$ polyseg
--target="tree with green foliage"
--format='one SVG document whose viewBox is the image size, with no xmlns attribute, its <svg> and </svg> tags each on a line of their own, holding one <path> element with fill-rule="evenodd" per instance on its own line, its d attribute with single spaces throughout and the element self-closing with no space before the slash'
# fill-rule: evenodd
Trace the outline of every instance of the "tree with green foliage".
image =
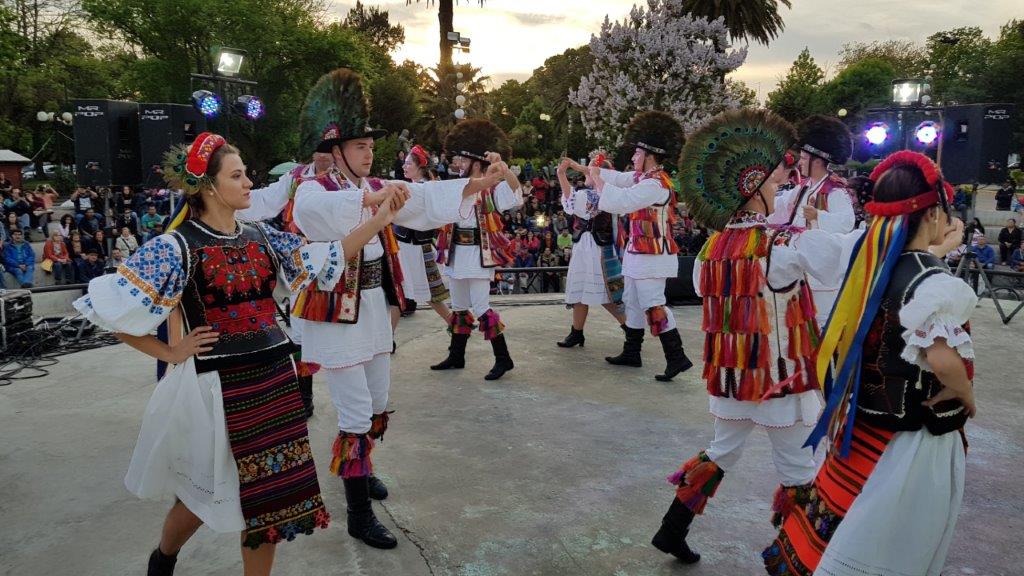
<svg viewBox="0 0 1024 576">
<path fill-rule="evenodd" d="M 723 19 L 732 39 L 737 40 L 753 41 L 765 45 L 776 38 L 784 29 L 784 23 L 779 10 L 779 3 L 791 9 L 791 0 L 683 0 L 682 5 L 684 12 L 693 16 L 710 20 Z"/>
<path fill-rule="evenodd" d="M 856 42 L 844 44 L 839 53 L 839 59 L 835 72 L 840 73 L 847 68 L 868 59 L 885 61 L 893 68 L 897 77 L 906 78 L 920 78 L 924 76 L 928 67 L 928 54 L 924 47 L 914 42 L 907 40 L 892 40 L 866 42 Z"/>
<path fill-rule="evenodd" d="M 412 61 L 405 61 L 402 65 L 390 68 L 369 85 L 368 98 L 371 104 L 370 125 L 376 128 L 383 128 L 393 133 L 397 133 L 404 129 L 413 130 L 419 122 L 420 116 L 419 102 L 420 98 L 419 79 L 423 69 Z"/>
<path fill-rule="evenodd" d="M 420 74 L 420 107 L 422 112 L 416 132 L 417 140 L 434 149 L 440 149 L 448 132 L 457 120 L 454 115 L 457 108 L 456 99 L 460 94 L 466 97 L 466 103 L 462 106 L 467 118 L 486 116 L 486 100 L 484 96 L 489 77 L 480 75 L 480 69 L 464 64 L 443 68 L 430 68 Z M 459 91 L 458 86 L 461 82 L 463 89 Z"/>
<path fill-rule="evenodd" d="M 344 26 L 365 34 L 372 43 L 386 52 L 390 52 L 405 42 L 405 30 L 401 24 L 391 24 L 388 11 L 375 6 L 367 7 L 363 5 L 361 1 L 357 0 L 355 7 L 351 8 L 344 22 Z"/>
<path fill-rule="evenodd" d="M 189 73 L 211 73 L 213 66 L 212 49 L 217 45 L 244 49 L 247 55 L 243 76 L 259 83 L 256 93 L 266 102 L 267 115 L 255 123 L 238 121 L 223 117 L 213 120 L 211 128 L 229 133 L 231 140 L 241 148 L 247 163 L 260 172 L 279 161 L 294 157 L 297 146 L 297 118 L 307 91 L 322 74 L 343 65 L 362 73 L 370 86 L 394 65 L 388 54 L 370 42 L 364 34 L 338 23 L 327 24 L 323 0 L 235 0 L 230 3 L 210 2 L 167 2 L 163 0 L 82 0 L 82 8 L 99 36 L 128 46 L 126 77 L 131 79 L 136 97 L 143 101 L 166 102 L 188 102 L 191 90 Z"/>
<path fill-rule="evenodd" d="M 808 116 L 824 111 L 824 103 L 822 97 L 822 85 L 825 74 L 822 68 L 817 65 L 808 48 L 805 47 L 787 73 L 780 81 L 776 89 L 769 93 L 767 98 L 766 107 L 792 122 L 796 122 Z"/>
<path fill-rule="evenodd" d="M 1019 153 L 1024 152 L 1024 77 L 1021 73 L 1021 69 L 1024 64 L 1024 20 L 1014 19 L 1002 26 L 999 37 L 992 45 L 988 62 L 982 82 L 990 102 L 999 103 L 1012 103 L 1016 105 L 1016 112 L 1011 118 L 1012 142 L 1013 150 Z"/>
<path fill-rule="evenodd" d="M 892 81 L 897 78 L 897 72 L 889 61 L 878 58 L 865 58 L 848 65 L 822 87 L 821 92 L 823 110 L 833 114 L 842 109 L 846 109 L 851 117 L 857 117 L 867 108 L 889 105 L 892 97 Z"/>
<path fill-rule="evenodd" d="M 979 102 L 985 99 L 985 92 L 981 81 L 988 69 L 992 44 L 979 27 L 963 27 L 935 33 L 928 37 L 926 44 L 930 66 L 933 71 L 933 96 L 937 102 L 951 103 L 955 102 L 960 103 Z"/>
<path fill-rule="evenodd" d="M 497 88 L 487 93 L 485 97 L 487 105 L 487 117 L 506 132 L 510 132 L 514 127 L 521 111 L 533 100 L 532 83 L 523 83 L 511 78 Z"/>
</svg>

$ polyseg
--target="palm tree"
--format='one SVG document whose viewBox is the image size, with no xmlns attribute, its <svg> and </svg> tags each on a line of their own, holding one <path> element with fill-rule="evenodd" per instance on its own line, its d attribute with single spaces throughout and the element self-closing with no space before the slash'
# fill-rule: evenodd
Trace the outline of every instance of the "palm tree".
<svg viewBox="0 0 1024 576">
<path fill-rule="evenodd" d="M 440 58 L 439 67 L 452 66 L 452 44 L 447 38 L 448 32 L 454 31 L 453 22 L 453 2 L 457 4 L 458 0 L 425 0 L 428 6 L 437 3 L 439 4 L 440 41 Z M 476 0 L 482 7 L 486 0 Z M 412 4 L 412 0 L 406 0 L 408 5 Z M 421 0 L 415 0 L 417 4 Z"/>
<path fill-rule="evenodd" d="M 683 0 L 682 9 L 691 16 L 714 20 L 722 16 L 731 36 L 734 40 L 741 39 L 757 42 L 766 45 L 777 37 L 780 32 L 784 30 L 784 23 L 778 9 L 781 2 L 786 8 L 791 8 L 791 0 Z"/>
<path fill-rule="evenodd" d="M 479 76 L 481 68 L 475 68 L 467 64 L 432 67 L 422 73 L 420 78 L 421 94 L 419 101 L 421 113 L 417 131 L 419 139 L 435 149 L 439 149 L 447 133 L 455 123 L 456 97 L 460 94 L 466 97 L 466 102 L 462 107 L 466 112 L 466 117 L 485 116 L 484 95 L 489 76 Z M 459 83 L 463 84 L 461 92 L 457 89 Z"/>
</svg>

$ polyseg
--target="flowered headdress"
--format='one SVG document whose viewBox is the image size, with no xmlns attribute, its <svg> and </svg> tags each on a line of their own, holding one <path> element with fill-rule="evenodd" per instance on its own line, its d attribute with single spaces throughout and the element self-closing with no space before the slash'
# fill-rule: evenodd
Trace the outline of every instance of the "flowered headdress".
<svg viewBox="0 0 1024 576">
<path fill-rule="evenodd" d="M 886 202 L 877 200 L 867 203 L 865 210 L 874 216 L 870 226 L 854 247 L 847 273 L 824 331 L 816 359 L 818 380 L 823 383 L 827 406 L 805 445 L 815 447 L 826 435 L 834 439 L 842 431 L 841 456 L 848 456 L 850 448 L 860 382 L 863 343 L 878 311 L 892 272 L 907 240 L 909 215 L 937 205 L 947 211 L 952 199 L 952 187 L 944 182 L 940 170 L 931 159 L 921 153 L 902 151 L 888 156 L 871 174 L 870 179 L 873 186 L 890 170 L 897 167 L 908 167 L 920 171 L 929 188 L 925 193 L 903 200 Z M 834 368 L 830 367 L 834 356 Z"/>
<path fill-rule="evenodd" d="M 163 176 L 169 187 L 178 190 L 182 190 L 184 194 L 176 207 L 166 231 L 170 232 L 190 217 L 190 212 L 185 198 L 198 194 L 205 186 L 212 186 L 212 179 L 207 172 L 210 159 L 215 152 L 227 142 L 222 136 L 209 132 L 203 132 L 196 137 L 192 144 L 172 147 L 165 155 L 163 165 Z"/>
<path fill-rule="evenodd" d="M 429 156 L 426 150 L 419 145 L 414 145 L 411 149 L 409 153 L 415 158 L 417 166 L 421 167 L 427 167 L 429 163 Z"/>
<path fill-rule="evenodd" d="M 333 146 L 349 140 L 368 137 L 376 139 L 388 135 L 386 130 L 374 129 L 369 126 L 370 108 L 364 93 L 360 75 L 354 71 L 347 68 L 339 68 L 322 76 L 308 93 L 299 118 L 300 147 L 299 154 L 300 158 L 311 158 L 314 152 L 331 152 Z"/>
</svg>

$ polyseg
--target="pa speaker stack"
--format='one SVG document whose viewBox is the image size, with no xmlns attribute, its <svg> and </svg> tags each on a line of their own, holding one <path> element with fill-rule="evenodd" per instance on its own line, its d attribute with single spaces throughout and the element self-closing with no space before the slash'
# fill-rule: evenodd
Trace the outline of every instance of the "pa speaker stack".
<svg viewBox="0 0 1024 576">
<path fill-rule="evenodd" d="M 946 179 L 955 184 L 978 182 L 983 184 L 1002 183 L 1006 178 L 1006 168 L 1011 139 L 1011 118 L 1015 112 L 1013 104 L 974 104 L 959 106 L 946 106 L 943 116 L 943 144 L 941 168 Z"/>
<path fill-rule="evenodd" d="M 0 290 L 0 350 L 6 350 L 19 335 L 33 328 L 32 317 L 32 308 L 31 291 L 18 289 L 16 290 Z"/>
<path fill-rule="evenodd" d="M 126 185 L 153 188 L 163 186 L 163 180 L 158 170 L 164 155 L 172 146 L 190 142 L 206 128 L 206 119 L 191 106 L 182 104 L 140 103 L 108 100 L 73 100 L 76 168 L 78 184 L 89 186 L 119 186 Z"/>
<path fill-rule="evenodd" d="M 76 172 L 78 183 L 87 186 L 137 185 L 139 181 L 139 165 L 138 104 L 133 102 L 109 100 L 73 100 Z"/>
</svg>

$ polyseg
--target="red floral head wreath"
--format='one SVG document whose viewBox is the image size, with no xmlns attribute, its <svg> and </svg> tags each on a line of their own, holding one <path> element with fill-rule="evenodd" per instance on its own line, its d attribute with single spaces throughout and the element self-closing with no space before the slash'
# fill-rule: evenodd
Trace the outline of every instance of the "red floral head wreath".
<svg viewBox="0 0 1024 576">
<path fill-rule="evenodd" d="M 186 163 L 186 168 L 188 173 L 196 177 L 201 177 L 205 176 L 208 168 L 209 161 L 215 151 L 225 144 L 225 140 L 222 136 L 209 132 L 204 132 L 197 136 L 190 148 Z"/>
<path fill-rule="evenodd" d="M 163 168 L 164 178 L 170 188 L 184 190 L 189 196 L 198 193 L 204 183 L 208 183 L 210 179 L 207 173 L 210 159 L 215 152 L 227 142 L 222 136 L 209 132 L 204 132 L 197 136 L 191 145 L 181 145 L 173 147 L 164 157 Z"/>
<path fill-rule="evenodd" d="M 940 170 L 928 156 L 913 151 L 901 151 L 892 154 L 883 160 L 872 172 L 869 178 L 874 186 L 885 172 L 893 168 L 902 166 L 918 168 L 930 188 L 928 191 L 913 197 L 897 201 L 885 202 L 874 200 L 865 204 L 865 211 L 874 216 L 890 217 L 909 214 L 938 205 L 948 212 L 953 196 L 953 188 L 949 183 L 944 181 Z"/>
<path fill-rule="evenodd" d="M 416 160 L 417 165 L 422 168 L 428 166 L 429 162 L 429 157 L 425 149 L 418 145 L 416 145 L 411 148 L 410 153 Z"/>
</svg>

